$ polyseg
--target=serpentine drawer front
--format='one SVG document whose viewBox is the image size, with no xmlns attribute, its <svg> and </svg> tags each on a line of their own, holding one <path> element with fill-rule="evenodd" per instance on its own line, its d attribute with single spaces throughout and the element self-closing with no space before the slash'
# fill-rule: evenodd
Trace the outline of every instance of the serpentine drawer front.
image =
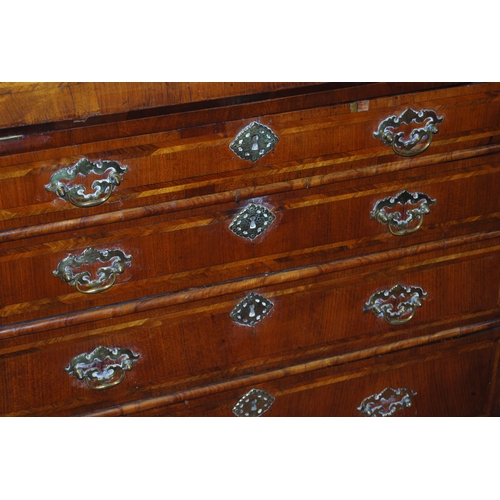
<svg viewBox="0 0 500 500">
<path fill-rule="evenodd" d="M 500 84 L 402 83 L 95 84 L 90 97 L 87 84 L 60 84 L 77 99 L 69 107 L 59 86 L 32 84 L 21 92 L 33 105 L 20 105 L 20 87 L 12 83 L 0 108 L 0 415 L 110 415 L 336 416 L 495 415 L 500 414 L 500 344 Z"/>
</svg>

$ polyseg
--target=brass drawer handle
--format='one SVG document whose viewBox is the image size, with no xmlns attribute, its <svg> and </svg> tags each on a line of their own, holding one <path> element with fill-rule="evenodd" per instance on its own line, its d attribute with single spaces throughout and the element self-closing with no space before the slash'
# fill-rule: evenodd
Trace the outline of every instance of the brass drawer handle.
<svg viewBox="0 0 500 500">
<path fill-rule="evenodd" d="M 418 394 L 407 388 L 393 389 L 389 387 L 384 389 L 381 393 L 369 396 L 363 400 L 357 409 L 362 412 L 365 417 L 384 417 L 393 415 L 398 410 L 402 410 L 406 408 L 410 408 L 413 404 L 413 398 Z"/>
<path fill-rule="evenodd" d="M 370 218 L 375 219 L 382 224 L 387 224 L 391 233 L 396 236 L 407 235 L 417 231 L 422 226 L 424 215 L 430 212 L 430 205 L 436 204 L 436 200 L 423 193 L 410 193 L 405 190 L 393 197 L 388 197 L 377 202 L 374 208 L 370 213 Z M 401 211 L 390 212 L 389 210 L 399 205 L 401 206 Z"/>
<path fill-rule="evenodd" d="M 59 263 L 53 274 L 69 284 L 76 287 L 78 291 L 84 294 L 93 294 L 105 291 L 113 286 L 116 280 L 117 275 L 123 273 L 126 266 L 130 266 L 132 257 L 126 255 L 120 250 L 107 250 L 99 251 L 92 248 L 87 248 L 81 255 L 70 255 L 61 261 Z M 97 261 L 104 263 L 110 262 L 111 266 L 99 268 L 96 272 L 98 278 L 94 280 L 90 279 L 91 273 L 89 270 L 84 270 L 77 273 L 73 272 L 72 268 L 95 263 Z"/>
<path fill-rule="evenodd" d="M 86 384 L 90 389 L 97 390 L 107 389 L 121 383 L 125 377 L 127 371 L 131 370 L 134 364 L 139 357 L 139 354 L 134 354 L 130 349 L 122 348 L 110 348 L 99 346 L 90 353 L 83 353 L 73 358 L 69 364 L 65 369 L 70 375 L 75 377 L 79 380 L 84 380 Z"/>
<path fill-rule="evenodd" d="M 254 162 L 261 158 L 271 151 L 279 140 L 276 134 L 268 127 L 258 122 L 254 121 L 240 131 L 230 145 L 230 149 L 241 159 L 250 160 Z"/>
<path fill-rule="evenodd" d="M 398 284 L 388 290 L 384 290 L 374 293 L 364 306 L 364 312 L 371 311 L 376 317 L 383 317 L 384 320 L 391 325 L 400 325 L 406 323 L 412 319 L 418 307 L 421 307 L 421 301 L 428 295 L 420 287 L 412 286 L 408 287 Z"/>
<path fill-rule="evenodd" d="M 274 397 L 265 391 L 255 388 L 251 390 L 240 399 L 233 408 L 232 411 L 237 417 L 259 417 L 269 409 L 275 401 Z"/>
<path fill-rule="evenodd" d="M 46 190 L 54 193 L 61 198 L 70 202 L 79 208 L 92 207 L 102 204 L 109 199 L 115 187 L 121 183 L 124 174 L 128 171 L 127 167 L 119 165 L 116 161 L 104 161 L 96 163 L 91 162 L 87 159 L 83 158 L 77 162 L 74 166 L 64 168 L 54 173 L 49 184 L 45 186 Z M 79 175 L 86 177 L 92 173 L 99 175 L 103 175 L 110 170 L 107 178 L 93 181 L 91 187 L 95 192 L 88 194 L 85 193 L 85 186 L 80 184 L 72 185 L 63 181 L 72 181 Z"/>
<path fill-rule="evenodd" d="M 236 215 L 229 226 L 229 228 L 233 234 L 245 239 L 250 239 L 252 240 L 264 233 L 269 228 L 276 218 L 272 211 L 262 205 L 258 205 L 251 203 Z"/>
<path fill-rule="evenodd" d="M 379 138 L 383 143 L 392 147 L 394 152 L 401 156 L 410 157 L 424 152 L 430 145 L 432 141 L 433 134 L 438 133 L 438 126 L 443 120 L 444 116 L 437 116 L 436 112 L 432 110 L 426 110 L 416 111 L 408 107 L 402 114 L 398 116 L 394 115 L 387 118 L 380 123 L 377 131 L 373 134 L 375 138 Z M 409 125 L 414 122 L 420 124 L 426 124 L 422 127 L 413 129 L 408 140 L 403 140 L 405 132 L 394 132 L 403 124 Z M 420 144 L 420 148 L 412 149 L 419 144 Z"/>
</svg>

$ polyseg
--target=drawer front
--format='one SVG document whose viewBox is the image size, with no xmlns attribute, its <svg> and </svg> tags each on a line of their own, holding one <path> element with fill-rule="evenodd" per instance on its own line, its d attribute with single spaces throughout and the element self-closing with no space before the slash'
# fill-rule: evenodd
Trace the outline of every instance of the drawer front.
<svg viewBox="0 0 500 500">
<path fill-rule="evenodd" d="M 133 416 L 152 416 L 283 417 L 287 416 L 298 417 L 366 417 L 370 416 L 411 417 L 419 416 L 423 417 L 482 416 L 489 414 L 491 401 L 491 378 L 494 368 L 495 343 L 491 341 L 463 344 L 451 341 L 437 347 L 412 349 L 407 351 L 378 357 L 376 361 L 368 360 L 262 383 L 225 391 L 220 394 L 192 399 L 186 393 L 186 399 L 180 403 L 139 411 L 139 406 Z"/>
<path fill-rule="evenodd" d="M 497 83 L 404 95 L 397 98 L 382 98 L 364 102 L 361 107 L 344 104 L 252 117 L 185 129 L 179 129 L 38 152 L 35 162 L 30 154 L 3 158 L 0 162 L 0 189 L 9 195 L 0 199 L 0 220 L 4 220 L 6 229 L 12 225 L 8 221 L 30 217 L 42 215 L 54 214 L 54 220 L 62 220 L 175 199 L 204 195 L 274 182 L 278 179 L 284 181 L 320 172 L 350 170 L 350 161 L 360 161 L 394 162 L 407 160 L 374 135 L 382 123 L 392 116 L 398 116 L 410 107 L 418 111 L 431 109 L 444 120 L 436 125 L 439 130 L 433 137 L 433 143 L 423 155 L 438 154 L 498 143 L 500 113 Z M 72 169 L 84 159 L 98 165 L 102 162 L 115 162 L 127 172 L 114 177 L 98 199 L 104 202 L 93 210 L 90 205 L 75 206 L 67 195 L 61 198 L 61 189 L 45 189 L 65 169 Z M 255 121 L 270 129 L 278 137 L 275 146 L 256 161 L 239 158 L 230 146 L 240 133 Z M 90 181 L 108 179 L 109 173 L 92 174 L 85 194 L 95 193 Z M 84 180 L 81 175 L 71 181 L 63 182 L 69 189 Z M 409 129 L 426 126 L 427 118 L 423 124 L 414 123 Z M 321 162 L 333 160 L 322 169 Z"/>
<path fill-rule="evenodd" d="M 309 190 L 300 192 L 301 196 L 279 195 L 265 200 L 259 199 L 222 211 L 142 225 L 130 223 L 102 233 L 99 228 L 85 232 L 85 236 L 0 251 L 0 273 L 9 286 L 3 287 L 0 293 L 2 307 L 0 311 L 4 324 L 34 318 L 42 311 L 44 315 L 58 314 L 128 300 L 297 267 L 305 266 L 328 260 L 405 246 L 444 237 L 449 238 L 466 228 L 477 232 L 478 225 L 488 223 L 497 226 L 500 215 L 500 201 L 496 193 L 500 169 L 500 162 L 472 167 L 463 167 L 445 175 L 422 176 L 405 182 L 393 181 L 336 191 L 322 189 L 310 194 Z M 88 269 L 91 274 L 76 281 L 69 279 Z M 121 253 L 121 257 L 106 261 L 105 252 Z M 100 277 L 97 273 L 100 267 L 110 270 Z M 250 229 L 252 218 L 256 219 L 254 230 Z M 71 277 L 64 271 L 71 264 Z M 88 258 L 99 253 L 92 264 Z M 85 286 L 86 281 L 94 282 L 94 287 Z M 267 220 L 258 211 L 268 212 Z M 397 217 L 387 222 L 388 218 L 399 213 Z M 100 290 L 104 293 L 87 293 Z"/>
</svg>

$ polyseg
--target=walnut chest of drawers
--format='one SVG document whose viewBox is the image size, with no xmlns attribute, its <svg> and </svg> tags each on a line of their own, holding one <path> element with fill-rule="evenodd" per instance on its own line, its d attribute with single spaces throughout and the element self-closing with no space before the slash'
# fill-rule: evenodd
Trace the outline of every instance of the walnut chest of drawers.
<svg viewBox="0 0 500 500">
<path fill-rule="evenodd" d="M 500 84 L 375 83 L 363 84 L 261 83 L 39 84 L 1 84 L 0 90 L 0 416 L 475 416 L 500 415 L 499 355 L 500 346 Z"/>
</svg>

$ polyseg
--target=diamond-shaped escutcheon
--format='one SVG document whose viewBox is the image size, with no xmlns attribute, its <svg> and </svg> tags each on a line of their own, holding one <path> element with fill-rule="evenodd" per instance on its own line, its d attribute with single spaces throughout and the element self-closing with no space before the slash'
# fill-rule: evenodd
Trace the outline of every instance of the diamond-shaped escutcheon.
<svg viewBox="0 0 500 500">
<path fill-rule="evenodd" d="M 229 316 L 238 324 L 251 327 L 261 321 L 271 310 L 274 305 L 271 301 L 261 295 L 254 292 L 251 292 L 234 307 Z"/>
<path fill-rule="evenodd" d="M 271 407 L 275 400 L 275 398 L 265 391 L 255 388 L 251 390 L 240 399 L 232 409 L 233 413 L 238 417 L 259 417 Z"/>
<path fill-rule="evenodd" d="M 239 157 L 246 160 L 256 161 L 264 156 L 272 150 L 278 141 L 278 138 L 270 128 L 258 122 L 254 121 L 242 130 L 238 134 L 230 145 L 230 149 Z"/>
<path fill-rule="evenodd" d="M 252 203 L 243 209 L 233 220 L 229 226 L 229 229 L 236 235 L 243 238 L 254 239 L 268 229 L 275 219 L 275 215 L 267 208 L 261 205 L 256 205 Z"/>
</svg>

